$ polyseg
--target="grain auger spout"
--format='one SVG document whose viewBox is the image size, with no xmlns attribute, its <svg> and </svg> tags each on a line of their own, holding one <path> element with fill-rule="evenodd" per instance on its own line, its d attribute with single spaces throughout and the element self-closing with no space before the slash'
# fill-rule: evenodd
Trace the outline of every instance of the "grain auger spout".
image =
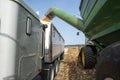
<svg viewBox="0 0 120 80">
<path fill-rule="evenodd" d="M 47 13 L 46 13 L 44 18 L 43 19 L 43 20 L 48 21 L 52 20 L 55 16 L 56 16 L 69 24 L 78 29 L 82 31 L 83 31 L 82 24 L 83 26 L 83 24 L 82 20 L 78 18 L 63 11 L 56 8 L 50 8 Z"/>
</svg>

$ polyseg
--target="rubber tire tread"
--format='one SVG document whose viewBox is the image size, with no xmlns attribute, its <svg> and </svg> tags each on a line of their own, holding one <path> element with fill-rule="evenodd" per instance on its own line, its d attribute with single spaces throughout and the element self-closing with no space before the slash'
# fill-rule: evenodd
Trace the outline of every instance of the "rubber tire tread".
<svg viewBox="0 0 120 80">
<path fill-rule="evenodd" d="M 84 50 L 85 62 L 85 66 L 82 66 L 86 69 L 90 69 L 95 67 L 96 61 L 96 57 L 95 57 L 93 49 L 89 46 L 86 46 L 82 49 Z"/>
<path fill-rule="evenodd" d="M 107 47 L 100 52 L 100 56 L 98 57 L 98 61 L 96 67 L 96 80 L 103 80 L 107 77 L 110 77 L 114 79 L 115 80 L 120 80 L 120 41 L 115 43 L 114 43 L 111 45 Z"/>
</svg>

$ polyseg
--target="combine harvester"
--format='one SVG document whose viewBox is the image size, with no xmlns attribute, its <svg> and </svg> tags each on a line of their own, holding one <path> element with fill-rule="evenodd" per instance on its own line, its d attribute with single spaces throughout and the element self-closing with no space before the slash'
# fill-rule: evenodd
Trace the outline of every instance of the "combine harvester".
<svg viewBox="0 0 120 80">
<path fill-rule="evenodd" d="M 80 50 L 79 56 L 78 58 L 80 63 L 82 63 L 82 66 L 85 68 L 92 68 L 96 66 L 96 80 L 120 80 L 120 36 L 119 38 L 120 32 L 120 0 L 81 0 L 81 3 L 79 9 L 81 13 L 81 15 L 83 19 L 76 18 L 76 17 L 62 11 L 56 8 L 50 8 L 46 14 L 44 20 L 50 21 L 51 20 L 56 16 L 70 24 L 74 27 L 78 29 L 83 32 L 88 39 L 85 46 Z M 97 62 L 97 66 L 96 64 Z"/>
<path fill-rule="evenodd" d="M 59 69 L 59 65 L 60 61 L 63 57 L 64 51 L 64 40 L 53 24 L 48 22 L 47 24 L 40 22 L 39 17 L 32 9 L 27 6 L 23 0 L 0 0 L 0 80 L 53 80 Z"/>
</svg>

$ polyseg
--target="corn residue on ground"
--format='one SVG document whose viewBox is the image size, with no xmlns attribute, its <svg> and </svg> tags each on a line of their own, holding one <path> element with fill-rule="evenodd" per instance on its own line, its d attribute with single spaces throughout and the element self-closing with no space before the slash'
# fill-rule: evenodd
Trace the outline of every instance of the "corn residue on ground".
<svg viewBox="0 0 120 80">
<path fill-rule="evenodd" d="M 68 47 L 65 47 L 65 50 L 64 59 L 65 60 L 61 61 L 59 73 L 58 74 L 55 78 L 55 80 L 95 80 L 95 69 L 91 69 L 87 70 L 83 69 L 81 65 L 79 64 L 78 63 L 78 57 L 79 51 L 81 47 L 79 46 L 72 46 Z"/>
</svg>

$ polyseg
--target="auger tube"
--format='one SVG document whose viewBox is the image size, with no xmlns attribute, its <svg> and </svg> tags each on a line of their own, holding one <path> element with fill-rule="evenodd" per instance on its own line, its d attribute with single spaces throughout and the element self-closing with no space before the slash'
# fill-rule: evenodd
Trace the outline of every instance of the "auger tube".
<svg viewBox="0 0 120 80">
<path fill-rule="evenodd" d="M 54 8 L 50 8 L 46 14 L 44 15 L 51 20 L 56 16 L 61 19 L 63 20 L 74 27 L 82 31 L 83 31 L 83 26 L 82 28 L 83 24 L 82 20 L 78 18 L 63 11 L 53 7 Z"/>
</svg>

